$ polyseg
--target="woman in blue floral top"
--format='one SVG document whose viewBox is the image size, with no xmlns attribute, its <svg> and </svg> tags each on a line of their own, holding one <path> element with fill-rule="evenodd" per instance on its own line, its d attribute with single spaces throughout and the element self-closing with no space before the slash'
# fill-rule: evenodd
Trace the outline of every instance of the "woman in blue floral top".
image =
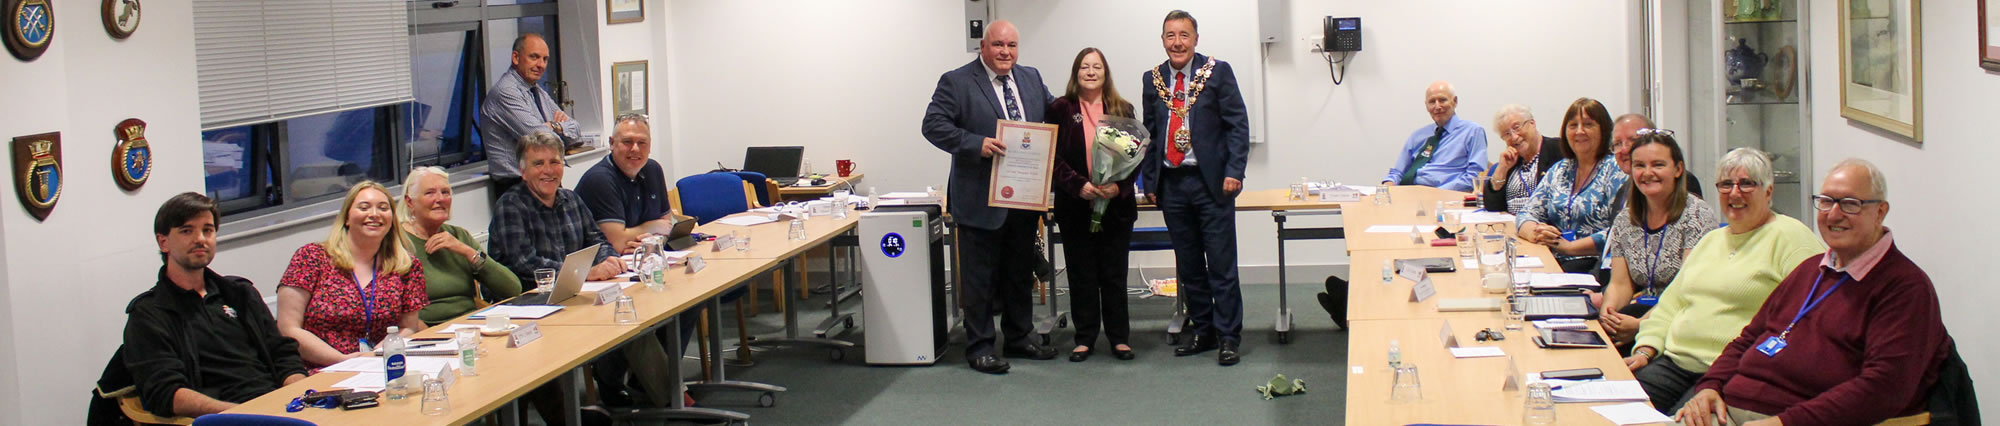
<svg viewBox="0 0 2000 426">
<path fill-rule="evenodd" d="M 1565 272 L 1588 273 L 1597 266 L 1600 249 L 1606 245 L 1606 232 L 1617 212 L 1611 206 L 1629 177 L 1612 163 L 1609 145 L 1612 120 L 1601 102 L 1588 98 L 1579 98 L 1566 110 L 1561 131 L 1566 142 L 1561 147 L 1563 158 L 1546 172 L 1517 221 L 1518 236 L 1528 242 L 1550 246 Z"/>
</svg>

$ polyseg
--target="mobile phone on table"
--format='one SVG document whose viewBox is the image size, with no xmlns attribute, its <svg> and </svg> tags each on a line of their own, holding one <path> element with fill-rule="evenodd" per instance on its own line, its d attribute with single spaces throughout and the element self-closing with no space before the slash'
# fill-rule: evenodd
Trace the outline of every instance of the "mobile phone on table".
<svg viewBox="0 0 2000 426">
<path fill-rule="evenodd" d="M 1578 369 L 1547 371 L 1541 373 L 1542 379 L 1583 380 L 1602 379 L 1603 373 L 1599 368 L 1582 368 Z"/>
</svg>

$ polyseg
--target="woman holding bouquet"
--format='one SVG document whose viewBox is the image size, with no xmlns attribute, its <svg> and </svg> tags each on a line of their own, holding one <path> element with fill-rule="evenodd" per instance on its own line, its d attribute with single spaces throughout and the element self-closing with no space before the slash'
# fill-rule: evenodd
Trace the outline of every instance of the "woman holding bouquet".
<svg viewBox="0 0 2000 426">
<path fill-rule="evenodd" d="M 1133 167 L 1143 154 L 1143 149 L 1122 150 L 1096 147 L 1102 119 L 1134 117 L 1134 105 L 1120 97 L 1112 82 L 1105 57 L 1097 48 L 1085 48 L 1075 57 L 1065 94 L 1052 102 L 1048 109 L 1047 119 L 1059 126 L 1054 168 L 1054 216 L 1061 229 L 1076 322 L 1075 347 L 1068 360 L 1075 362 L 1087 360 L 1095 351 L 1100 325 L 1115 357 L 1124 361 L 1135 358 L 1129 343 L 1129 321 L 1125 288 L 1129 258 L 1129 245 L 1137 212 L 1133 189 L 1136 174 Z M 1126 138 L 1128 144 L 1144 142 L 1142 136 Z"/>
</svg>

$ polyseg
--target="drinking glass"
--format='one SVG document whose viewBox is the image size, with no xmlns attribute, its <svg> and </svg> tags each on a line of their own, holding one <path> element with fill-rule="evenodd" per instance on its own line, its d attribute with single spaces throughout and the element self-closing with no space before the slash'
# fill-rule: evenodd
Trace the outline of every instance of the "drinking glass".
<svg viewBox="0 0 2000 426">
<path fill-rule="evenodd" d="M 630 324 L 638 322 L 636 311 L 635 301 L 631 296 L 621 295 L 616 301 L 613 316 L 614 322 L 621 324 Z"/>
<path fill-rule="evenodd" d="M 1388 186 L 1377 186 L 1372 197 L 1373 204 L 1377 206 L 1383 206 L 1389 204 Z"/>
<path fill-rule="evenodd" d="M 1552 392 L 1553 388 L 1545 382 L 1538 382 L 1528 385 L 1524 405 L 1524 414 L 1523 423 L 1529 425 L 1549 425 L 1556 424 L 1556 412 Z"/>
<path fill-rule="evenodd" d="M 1504 328 L 1510 331 L 1518 331 L 1524 328 L 1526 301 L 1530 293 L 1527 287 L 1516 285 L 1508 299 L 1508 321 Z"/>
<path fill-rule="evenodd" d="M 445 386 L 441 379 L 433 377 L 426 377 L 422 383 L 422 389 L 421 412 L 426 415 L 443 415 L 450 411 L 450 406 Z"/>
<path fill-rule="evenodd" d="M 534 275 L 537 286 L 537 291 L 544 292 L 552 291 L 555 284 L 557 271 L 550 268 L 541 268 L 534 270 Z"/>
<path fill-rule="evenodd" d="M 746 252 L 749 250 L 750 238 L 750 232 L 745 232 L 740 235 L 735 231 L 731 232 L 733 238 L 736 242 L 736 250 L 740 252 Z"/>
<path fill-rule="evenodd" d="M 790 240 L 801 241 L 806 240 L 806 236 L 805 221 L 801 219 L 794 219 L 790 222 L 790 226 L 788 234 Z"/>
<path fill-rule="evenodd" d="M 1291 184 L 1289 188 L 1288 197 L 1290 201 L 1302 201 L 1306 199 L 1307 187 L 1303 184 Z"/>
<path fill-rule="evenodd" d="M 1421 385 L 1419 380 L 1417 367 L 1412 364 L 1405 362 L 1394 370 L 1391 394 L 1391 403 L 1414 403 L 1422 400 Z"/>
</svg>

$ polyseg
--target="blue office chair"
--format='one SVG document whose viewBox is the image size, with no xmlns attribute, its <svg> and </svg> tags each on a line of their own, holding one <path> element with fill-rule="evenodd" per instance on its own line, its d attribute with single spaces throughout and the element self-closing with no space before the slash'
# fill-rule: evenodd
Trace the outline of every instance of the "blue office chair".
<svg viewBox="0 0 2000 426">
<path fill-rule="evenodd" d="M 193 421 L 192 426 L 314 426 L 315 423 L 298 419 L 275 416 L 248 414 L 212 414 L 198 417 Z"/>
<path fill-rule="evenodd" d="M 670 207 L 681 214 L 695 217 L 698 224 L 706 224 L 726 216 L 747 211 L 755 205 L 754 195 L 755 191 L 750 183 L 738 175 L 730 172 L 717 172 L 685 177 L 676 182 L 669 194 Z M 728 292 L 721 296 L 721 302 L 726 303 L 736 302 L 737 319 L 739 334 L 739 348 L 747 348 L 749 341 L 743 315 L 744 307 L 740 299 L 749 292 L 748 287 Z M 703 359 L 704 372 L 709 371 L 706 367 L 713 361 L 708 359 L 708 334 L 713 330 L 707 315 L 701 315 L 698 324 L 700 346 Z M 748 362 L 747 349 L 740 349 L 739 359 Z"/>
<path fill-rule="evenodd" d="M 760 206 L 769 206 L 774 205 L 779 201 L 776 197 L 776 183 L 760 172 L 742 171 L 730 172 L 735 175 L 751 186 L 755 192 L 754 202 Z"/>
</svg>

